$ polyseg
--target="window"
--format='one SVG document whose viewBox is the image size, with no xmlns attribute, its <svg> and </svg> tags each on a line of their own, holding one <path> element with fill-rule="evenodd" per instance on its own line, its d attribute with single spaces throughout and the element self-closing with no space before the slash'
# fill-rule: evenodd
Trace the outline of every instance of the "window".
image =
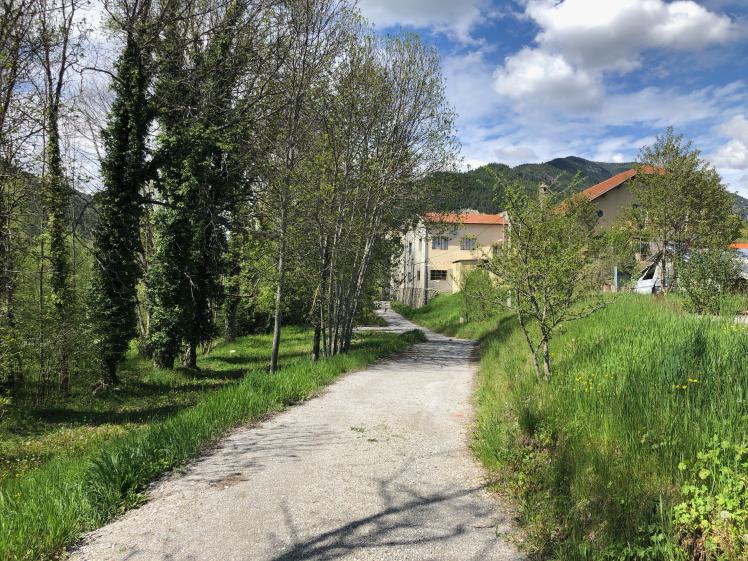
<svg viewBox="0 0 748 561">
<path fill-rule="evenodd" d="M 598 209 L 597 214 L 598 217 L 603 217 L 604 213 L 605 212 L 601 209 Z"/>
<path fill-rule="evenodd" d="M 436 237 L 432 239 L 432 249 L 443 250 L 448 249 L 448 238 L 444 237 Z"/>
<path fill-rule="evenodd" d="M 430 280 L 435 281 L 442 281 L 447 280 L 447 271 L 445 270 L 431 270 L 430 273 Z"/>
<path fill-rule="evenodd" d="M 413 243 L 411 242 L 409 242 L 408 247 L 408 252 L 412 254 L 413 247 Z"/>
<path fill-rule="evenodd" d="M 419 269 L 417 272 L 416 278 L 417 276 L 417 281 L 420 281 L 421 279 L 421 272 Z"/>
<path fill-rule="evenodd" d="M 460 241 L 460 249 L 463 250 L 471 250 L 469 251 L 475 250 L 476 246 L 476 240 L 472 238 L 462 238 Z"/>
</svg>

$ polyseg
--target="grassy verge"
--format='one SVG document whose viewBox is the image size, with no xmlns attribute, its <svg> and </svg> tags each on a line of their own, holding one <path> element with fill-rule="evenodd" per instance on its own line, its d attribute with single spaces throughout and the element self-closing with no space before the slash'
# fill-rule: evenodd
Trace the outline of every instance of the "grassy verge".
<svg viewBox="0 0 748 561">
<path fill-rule="evenodd" d="M 232 344 L 220 344 L 208 354 L 198 357 L 198 371 L 182 368 L 163 370 L 154 368 L 151 361 L 138 357 L 133 349 L 120 371 L 121 385 L 114 390 L 93 395 L 91 389 L 97 380 L 97 373 L 91 370 L 74 377 L 70 395 L 63 397 L 58 395 L 46 400 L 38 400 L 45 389 L 28 381 L 22 385 L 23 393 L 17 393 L 0 413 L 0 483 L 7 478 L 19 477 L 55 457 L 80 455 L 99 446 L 109 438 L 122 435 L 134 429 L 165 418 L 193 405 L 206 393 L 237 382 L 250 369 L 265 366 L 269 361 L 270 335 L 254 335 L 240 338 Z M 311 330 L 288 326 L 284 333 L 280 359 L 282 364 L 308 354 Z"/>
<path fill-rule="evenodd" d="M 482 342 L 482 356 L 476 400 L 477 422 L 473 443 L 474 452 L 489 469 L 503 476 L 501 485 L 517 496 L 526 526 L 528 553 L 543 559 L 746 559 L 748 507 L 748 331 L 727 320 L 695 317 L 681 313 L 675 305 L 647 297 L 625 295 L 594 316 L 572 324 L 551 345 L 556 371 L 550 384 L 536 382 L 529 363 L 525 342 L 511 318 L 498 317 L 474 331 Z M 436 299 L 430 309 L 415 311 L 413 320 L 425 317 L 433 328 L 439 324 L 436 309 L 449 310 L 457 304 Z"/>
<path fill-rule="evenodd" d="M 158 475 L 182 465 L 206 446 L 234 426 L 259 419 L 288 405 L 307 399 L 342 373 L 358 369 L 373 361 L 423 339 L 421 332 L 413 332 L 400 336 L 373 332 L 359 337 L 350 353 L 313 363 L 308 358 L 288 357 L 280 371 L 272 376 L 256 366 L 237 382 L 203 395 L 194 406 L 185 408 L 163 419 L 130 429 L 79 455 L 61 455 L 17 478 L 7 479 L 0 487 L 0 559 L 17 560 L 45 559 L 77 539 L 85 531 L 99 526 L 118 513 L 142 501 L 144 488 Z M 212 360 L 233 361 L 235 369 L 243 358 L 226 348 L 226 354 L 213 355 Z"/>
<path fill-rule="evenodd" d="M 455 337 L 470 339 L 480 339 L 493 331 L 497 328 L 497 319 L 493 317 L 479 320 L 466 320 L 462 298 L 460 294 L 440 295 L 431 300 L 426 306 L 419 308 L 412 308 L 400 302 L 394 302 L 391 308 L 405 317 L 436 332 Z"/>
</svg>

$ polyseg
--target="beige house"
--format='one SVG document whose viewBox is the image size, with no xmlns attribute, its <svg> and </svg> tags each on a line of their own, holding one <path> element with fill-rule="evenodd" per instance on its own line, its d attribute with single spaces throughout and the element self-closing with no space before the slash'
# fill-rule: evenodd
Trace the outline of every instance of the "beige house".
<svg viewBox="0 0 748 561">
<path fill-rule="evenodd" d="M 586 189 L 581 193 L 596 205 L 599 221 L 599 226 L 604 228 L 611 226 L 623 211 L 632 207 L 635 203 L 634 196 L 630 187 L 630 181 L 637 173 L 637 169 L 630 169 Z M 654 173 L 645 167 L 644 173 Z"/>
<path fill-rule="evenodd" d="M 474 212 L 440 214 L 434 213 L 426 214 L 417 227 L 406 233 L 402 241 L 403 246 L 400 262 L 393 272 L 393 287 L 396 298 L 413 306 L 424 305 L 434 294 L 459 292 L 461 285 L 461 280 L 464 274 L 489 258 L 494 247 L 504 242 L 509 222 L 505 214 L 485 214 Z"/>
</svg>

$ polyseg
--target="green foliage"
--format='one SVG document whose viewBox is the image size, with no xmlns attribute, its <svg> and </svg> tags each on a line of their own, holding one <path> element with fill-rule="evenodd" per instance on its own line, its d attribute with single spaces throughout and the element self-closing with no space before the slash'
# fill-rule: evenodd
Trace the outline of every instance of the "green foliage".
<svg viewBox="0 0 748 561">
<path fill-rule="evenodd" d="M 735 239 L 740 229 L 741 221 L 733 211 L 734 195 L 727 191 L 715 169 L 701 158 L 701 153 L 681 136 L 674 133 L 671 127 L 664 134 L 658 137 L 655 143 L 642 149 L 639 164 L 640 173 L 635 176 L 632 186 L 634 197 L 641 206 L 634 208 L 635 219 L 632 223 L 637 235 L 654 243 L 663 257 L 663 288 L 666 292 L 677 285 L 680 271 L 678 266 L 690 252 L 708 248 L 722 249 Z M 670 267 L 672 272 L 667 279 L 665 273 Z"/>
<path fill-rule="evenodd" d="M 705 314 L 719 315 L 724 299 L 735 285 L 740 273 L 739 266 L 732 251 L 721 249 L 711 249 L 713 250 L 696 251 L 690 254 L 687 259 L 682 259 L 679 263 L 680 276 L 678 285 L 684 294 L 688 310 L 699 314 Z"/>
<path fill-rule="evenodd" d="M 172 368 L 178 353 L 184 336 L 184 330 L 189 318 L 192 301 L 188 276 L 190 261 L 190 253 L 184 249 L 191 247 L 191 231 L 189 219 L 177 208 L 167 208 L 157 211 L 154 220 L 155 232 L 154 241 L 155 251 L 152 263 L 147 272 L 146 282 L 150 307 L 150 328 L 148 345 L 153 349 L 155 364 L 160 367 Z"/>
<path fill-rule="evenodd" d="M 595 231 L 597 219 L 593 205 L 584 196 L 576 196 L 556 206 L 544 192 L 529 197 L 514 187 L 507 190 L 506 201 L 510 224 L 506 241 L 497 250 L 485 267 L 496 279 L 498 289 L 494 298 L 486 301 L 485 305 L 510 309 L 515 313 L 531 353 L 537 377 L 550 380 L 552 367 L 549 344 L 556 332 L 567 322 L 587 316 L 603 305 L 603 300 L 587 293 L 594 285 L 593 262 L 600 244 Z"/>
<path fill-rule="evenodd" d="M 107 126 L 102 133 L 106 154 L 101 165 L 104 188 L 97 196 L 99 216 L 95 231 L 93 255 L 94 265 L 88 297 L 89 319 L 102 365 L 102 381 L 106 384 L 116 383 L 116 369 L 136 331 L 136 312 L 137 285 L 141 272 L 138 255 L 141 250 L 139 230 L 142 211 L 141 190 L 147 177 L 146 150 L 146 137 L 152 116 L 146 95 L 149 79 L 146 69 L 148 57 L 133 35 L 128 35 L 127 44 L 116 65 L 116 77 L 112 87 L 115 97 L 110 112 Z"/>
<path fill-rule="evenodd" d="M 494 287 L 489 275 L 484 269 L 475 269 L 464 274 L 461 280 L 461 292 L 463 299 L 464 321 L 479 321 L 488 319 L 492 314 L 490 307 L 486 305 L 487 301 L 491 299 L 492 294 Z"/>
<path fill-rule="evenodd" d="M 287 361 L 275 375 L 269 375 L 264 368 L 252 367 L 239 382 L 203 396 L 196 405 L 162 420 L 129 431 L 107 441 L 84 454 L 57 458 L 17 479 L 8 480 L 0 485 L 0 558 L 15 561 L 48 558 L 78 538 L 83 531 L 96 527 L 123 510 L 142 501 L 144 488 L 158 475 L 183 464 L 211 442 L 236 425 L 261 418 L 270 412 L 311 397 L 323 386 L 333 381 L 342 373 L 356 369 L 423 339 L 422 332 L 411 332 L 400 336 L 385 334 L 367 334 L 356 341 L 350 353 L 315 362 L 297 358 Z M 268 347 L 265 339 L 264 358 L 268 358 Z M 222 351 L 225 355 L 230 348 L 226 347 Z"/>
<path fill-rule="evenodd" d="M 0 394 L 0 426 L 7 415 L 11 405 L 12 405 L 12 398 L 9 396 Z"/>
<path fill-rule="evenodd" d="M 594 315 L 569 325 L 551 346 L 556 367 L 553 384 L 537 384 L 525 340 L 513 317 L 497 316 L 491 321 L 459 326 L 481 340 L 481 363 L 476 393 L 477 417 L 472 447 L 485 466 L 502 476 L 496 489 L 510 488 L 518 500 L 525 524 L 527 550 L 539 559 L 685 559 L 692 540 L 704 538 L 695 527 L 675 524 L 679 513 L 689 511 L 694 498 L 714 507 L 701 508 L 711 523 L 720 520 L 722 510 L 730 511 L 732 528 L 739 531 L 745 505 L 745 442 L 748 426 L 743 403 L 748 389 L 748 331 L 726 320 L 700 318 L 683 314 L 676 301 L 625 295 Z M 431 326 L 454 325 L 453 314 L 460 305 L 461 295 L 440 296 L 426 315 Z M 683 497 L 678 490 L 684 485 L 706 486 L 706 490 Z M 714 453 L 714 438 L 731 444 Z"/>
<path fill-rule="evenodd" d="M 743 558 L 748 550 L 748 447 L 715 439 L 706 451 L 698 453 L 697 460 L 690 466 L 682 462 L 678 468 L 687 474 L 687 482 L 680 489 L 685 500 L 673 507 L 673 522 L 677 530 L 680 542 L 691 558 L 698 559 L 731 560 Z"/>
</svg>

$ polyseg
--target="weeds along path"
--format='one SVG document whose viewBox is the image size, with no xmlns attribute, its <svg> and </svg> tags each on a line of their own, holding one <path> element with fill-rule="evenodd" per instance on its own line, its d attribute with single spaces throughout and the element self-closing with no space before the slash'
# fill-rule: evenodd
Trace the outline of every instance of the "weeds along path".
<svg viewBox="0 0 748 561">
<path fill-rule="evenodd" d="M 427 332 L 428 341 L 340 380 L 319 397 L 277 415 L 262 424 L 233 431 L 212 453 L 192 463 L 183 474 L 163 481 L 152 490 L 149 503 L 89 535 L 71 557 L 77 561 L 140 560 L 230 561 L 355 560 L 441 560 L 445 561 L 519 559 L 515 549 L 500 536 L 510 528 L 509 518 L 485 490 L 485 481 L 468 448 L 472 382 L 476 366 L 476 344 Z M 417 327 L 392 311 L 381 312 L 392 330 L 403 332 Z"/>
</svg>

